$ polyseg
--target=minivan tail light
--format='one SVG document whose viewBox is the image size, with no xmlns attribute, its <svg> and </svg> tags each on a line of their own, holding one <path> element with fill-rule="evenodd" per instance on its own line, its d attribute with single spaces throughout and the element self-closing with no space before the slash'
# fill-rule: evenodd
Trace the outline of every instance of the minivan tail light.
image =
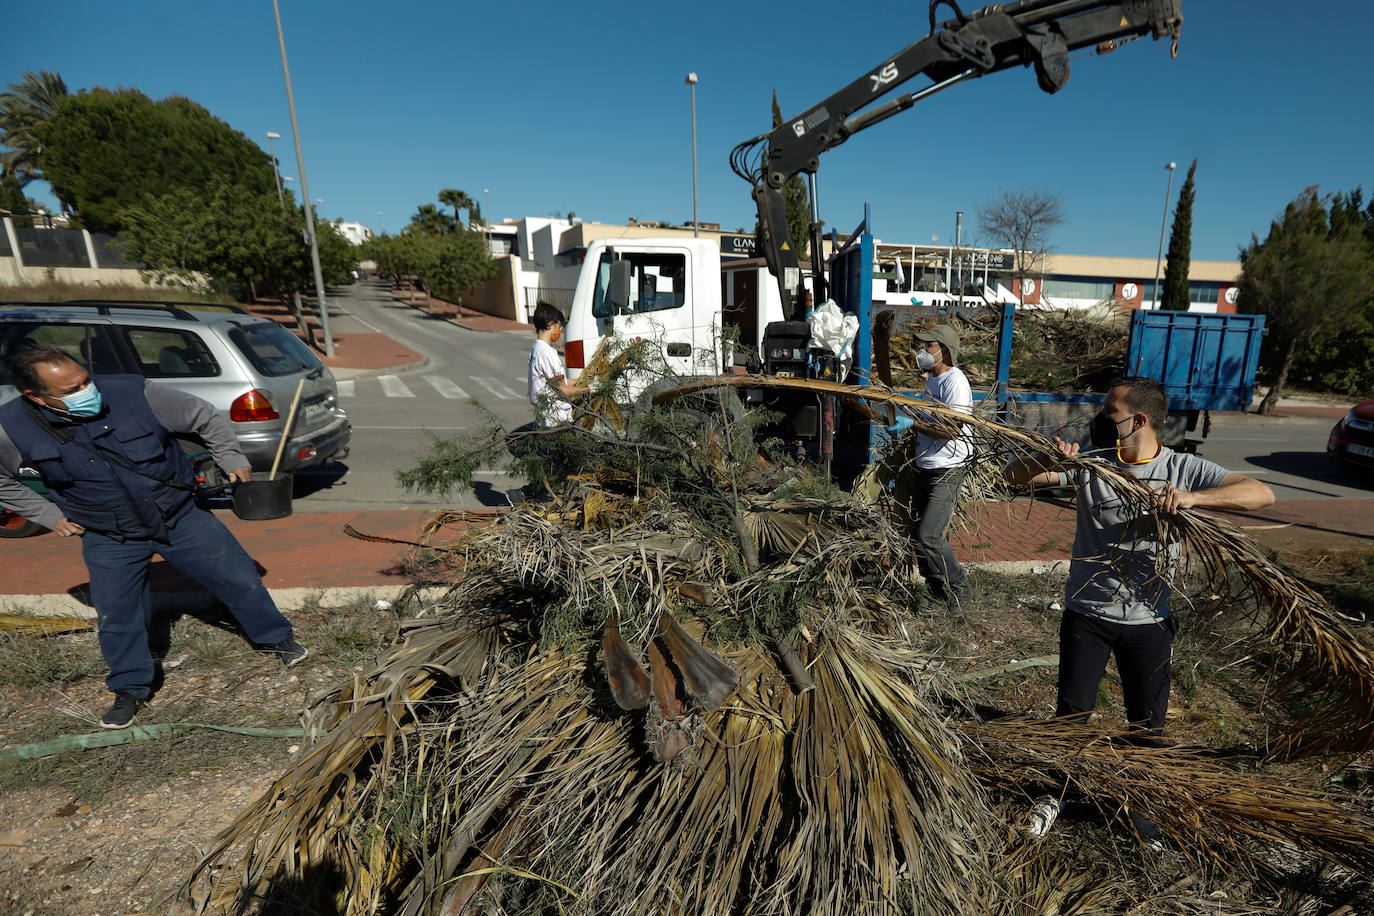
<svg viewBox="0 0 1374 916">
<path fill-rule="evenodd" d="M 230 408 L 230 419 L 235 422 L 249 422 L 279 419 L 280 415 L 272 406 L 266 393 L 257 389 L 253 389 L 235 399 Z"/>
<path fill-rule="evenodd" d="M 569 369 L 581 369 L 585 368 L 584 344 L 581 339 L 568 341 L 565 346 L 565 353 L 566 367 Z"/>
</svg>

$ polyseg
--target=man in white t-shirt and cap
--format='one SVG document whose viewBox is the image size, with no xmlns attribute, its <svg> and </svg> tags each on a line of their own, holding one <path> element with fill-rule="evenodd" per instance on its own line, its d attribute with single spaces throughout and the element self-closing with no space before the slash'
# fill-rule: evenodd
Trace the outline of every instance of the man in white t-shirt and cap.
<svg viewBox="0 0 1374 916">
<path fill-rule="evenodd" d="M 972 452 L 966 425 L 958 438 L 943 438 L 919 432 L 916 452 L 895 483 L 894 498 L 899 513 L 915 540 L 918 568 L 934 595 L 944 600 L 955 613 L 965 611 L 972 599 L 972 588 L 948 541 L 946 533 Z M 958 335 L 950 325 L 940 325 L 914 333 L 917 367 L 928 373 L 923 397 L 945 407 L 972 414 L 972 391 L 964 372 L 956 366 L 960 347 Z"/>
</svg>

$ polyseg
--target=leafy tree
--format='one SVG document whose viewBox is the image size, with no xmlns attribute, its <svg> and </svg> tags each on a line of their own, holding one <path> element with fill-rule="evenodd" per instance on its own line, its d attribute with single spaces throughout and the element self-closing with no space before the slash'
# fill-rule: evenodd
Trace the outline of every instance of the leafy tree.
<svg viewBox="0 0 1374 916">
<path fill-rule="evenodd" d="M 223 178 L 215 178 L 204 189 L 178 188 L 149 199 L 141 206 L 122 209 L 118 216 L 125 228 L 121 236 L 129 254 L 160 280 L 176 282 L 189 287 L 198 286 L 206 276 L 218 285 L 256 291 L 261 287 L 283 290 L 313 286 L 313 271 L 303 233 L 303 211 L 282 209 L 274 191 L 249 194 Z M 325 282 L 344 282 L 357 253 L 330 223 L 317 223 L 317 243 Z"/>
<path fill-rule="evenodd" d="M 32 210 L 30 202 L 24 194 L 21 185 L 15 175 L 5 174 L 0 180 L 0 210 L 6 210 L 16 214 L 27 213 Z"/>
<path fill-rule="evenodd" d="M 1050 251 L 1049 236 L 1054 229 L 1063 223 L 1065 216 L 1059 197 L 1041 189 L 1031 191 L 1005 191 L 1000 199 L 987 202 L 979 206 L 977 211 L 982 231 L 1015 251 L 1015 273 L 1020 277 L 1035 276 L 1035 263 Z"/>
<path fill-rule="evenodd" d="M 67 87 L 59 74 L 42 70 L 35 72 L 29 70 L 19 82 L 9 85 L 9 91 L 0 95 L 0 147 L 9 148 L 0 153 L 0 175 L 16 178 L 21 188 L 36 178 L 44 177 L 40 160 L 45 147 L 38 133 L 39 127 L 54 114 L 59 101 L 68 95 Z"/>
<path fill-rule="evenodd" d="M 97 88 L 60 99 L 52 116 L 39 125 L 36 132 L 43 143 L 43 172 L 55 195 L 90 228 L 116 232 L 121 228 L 118 213 L 176 189 L 203 190 L 219 179 L 230 183 L 242 194 L 255 199 L 265 192 L 276 198 L 271 162 L 264 150 L 190 99 L 174 97 L 155 102 L 138 90 Z"/>
<path fill-rule="evenodd" d="M 1195 196 L 1195 184 L 1194 180 L 1197 163 L 1195 158 L 1189 169 L 1176 206 L 1175 217 L 1169 243 L 1161 303 L 1163 309 L 1187 311 L 1190 305 L 1188 281 L 1190 262 L 1192 209 Z"/>
<path fill-rule="evenodd" d="M 1374 257 L 1360 225 L 1356 221 L 1338 218 L 1334 225 L 1326 209 L 1331 198 L 1319 197 L 1315 187 L 1310 187 L 1288 204 L 1263 241 L 1252 235 L 1251 244 L 1241 251 L 1242 270 L 1238 286 L 1247 310 L 1266 315 L 1269 330 L 1262 355 L 1274 380 L 1258 411 L 1267 414 L 1279 400 L 1296 357 L 1314 341 L 1327 340 L 1361 323 L 1365 318 L 1374 289 Z"/>
<path fill-rule="evenodd" d="M 361 257 L 375 261 L 381 273 L 394 275 L 415 274 L 433 294 L 450 301 L 484 281 L 496 275 L 496 264 L 490 259 L 481 233 L 467 231 L 445 234 L 431 234 L 409 231 L 396 236 L 382 235 L 368 241 L 362 246 Z"/>
</svg>

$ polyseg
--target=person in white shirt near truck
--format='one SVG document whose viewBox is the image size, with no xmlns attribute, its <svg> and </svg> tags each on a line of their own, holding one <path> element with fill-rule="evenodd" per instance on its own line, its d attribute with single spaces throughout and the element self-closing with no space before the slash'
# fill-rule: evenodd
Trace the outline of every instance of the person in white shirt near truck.
<svg viewBox="0 0 1374 916">
<path fill-rule="evenodd" d="M 893 495 L 899 517 L 914 537 L 918 568 L 934 596 L 945 601 L 951 610 L 961 614 L 972 601 L 972 586 L 948 542 L 947 531 L 972 453 L 968 427 L 964 425 L 958 438 L 943 438 L 918 431 L 917 452 L 896 479 Z M 960 349 L 959 337 L 950 325 L 938 325 L 912 335 L 919 346 L 916 352 L 917 367 L 928 373 L 923 396 L 938 405 L 972 414 L 972 391 L 966 375 L 956 366 Z M 900 432 L 911 425 L 910 418 L 900 417 L 892 432 Z"/>
</svg>

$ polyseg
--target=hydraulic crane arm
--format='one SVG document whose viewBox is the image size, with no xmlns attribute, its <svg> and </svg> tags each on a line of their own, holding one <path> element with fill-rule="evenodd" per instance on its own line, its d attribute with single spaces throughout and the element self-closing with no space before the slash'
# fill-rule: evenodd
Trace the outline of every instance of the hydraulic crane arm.
<svg viewBox="0 0 1374 916">
<path fill-rule="evenodd" d="M 1029 0 L 988 6 L 966 16 L 954 0 L 932 0 L 930 7 L 931 33 L 816 105 L 769 132 L 738 145 L 731 154 L 732 169 L 753 185 L 766 261 L 779 284 L 783 302 L 797 311 L 801 278 L 794 243 L 789 234 L 785 214 L 784 185 L 793 175 L 817 172 L 820 154 L 844 142 L 853 134 L 909 108 L 922 99 L 963 80 L 1017 66 L 1034 66 L 1040 87 L 1051 94 L 1062 88 L 1069 79 L 1069 51 L 1095 45 L 1100 53 L 1115 48 L 1118 39 L 1130 40 L 1148 34 L 1157 39 L 1171 35 L 1175 54 L 1182 23 L 1181 0 Z M 925 88 L 874 105 L 878 99 L 919 74 L 932 80 Z M 811 247 L 815 276 L 820 278 L 819 223 L 815 223 Z M 942 3 L 952 8 L 957 17 L 936 26 L 935 12 Z"/>
</svg>

